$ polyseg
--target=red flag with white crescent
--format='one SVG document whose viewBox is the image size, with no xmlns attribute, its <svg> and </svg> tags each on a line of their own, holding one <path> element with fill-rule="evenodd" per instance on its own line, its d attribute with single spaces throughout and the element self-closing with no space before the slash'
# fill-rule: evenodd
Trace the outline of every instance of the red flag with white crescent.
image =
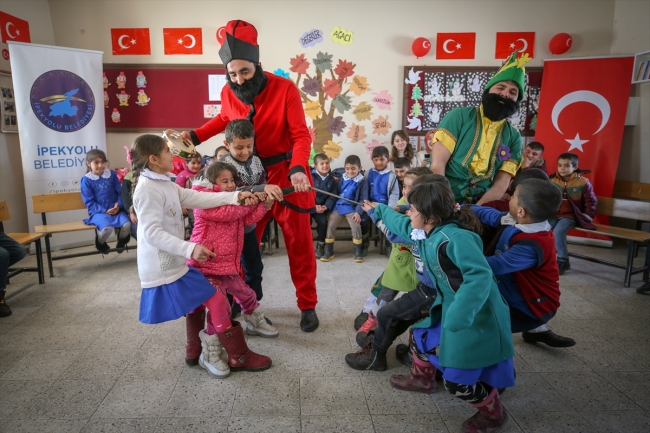
<svg viewBox="0 0 650 433">
<path fill-rule="evenodd" d="M 575 153 L 579 158 L 579 168 L 592 171 L 585 176 L 590 180 L 597 196 L 611 197 L 617 170 L 631 85 L 631 80 L 634 57 L 603 57 L 576 59 L 546 60 L 544 66 L 535 136 L 535 140 L 541 142 L 545 147 L 544 156 L 550 174 L 557 172 L 557 159 L 560 154 L 566 152 Z"/>
<path fill-rule="evenodd" d="M 201 28 L 163 28 L 164 44 L 164 55 L 202 54 L 202 32 Z"/>
<path fill-rule="evenodd" d="M 475 59 L 475 52 L 476 32 L 466 33 L 437 33 L 436 50 L 436 59 Z"/>
<path fill-rule="evenodd" d="M 112 55 L 151 55 L 150 40 L 150 35 L 149 28 L 111 28 L 112 50 Z"/>
<path fill-rule="evenodd" d="M 0 11 L 0 34 L 2 43 L 7 43 L 8 41 L 17 42 L 25 42 L 30 43 L 31 41 L 28 21 L 19 18 Z"/>
<path fill-rule="evenodd" d="M 534 58 L 535 49 L 535 32 L 497 32 L 496 35 L 495 59 L 507 59 L 513 51 L 518 50 L 517 58 L 521 57 L 524 53 L 528 53 L 530 58 Z"/>
</svg>

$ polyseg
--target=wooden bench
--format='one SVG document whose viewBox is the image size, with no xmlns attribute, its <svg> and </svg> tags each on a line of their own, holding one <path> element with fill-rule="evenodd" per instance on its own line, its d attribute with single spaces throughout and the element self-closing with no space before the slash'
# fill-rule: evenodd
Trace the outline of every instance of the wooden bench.
<svg viewBox="0 0 650 433">
<path fill-rule="evenodd" d="M 9 268 L 8 279 L 23 272 L 37 272 L 38 274 L 39 284 L 44 284 L 45 280 L 43 266 L 41 238 L 45 236 L 45 234 L 37 233 L 5 233 L 11 238 L 22 245 L 28 247 L 33 243 L 35 243 L 37 267 L 17 267 Z M 6 201 L 0 201 L 0 223 L 9 220 L 10 216 Z"/>
<path fill-rule="evenodd" d="M 616 180 L 614 184 L 613 196 L 625 198 L 629 198 L 646 201 L 650 201 L 650 184 L 643 183 L 626 181 L 620 180 Z"/>
<path fill-rule="evenodd" d="M 625 270 L 624 283 L 624 287 L 629 287 L 632 275 L 643 272 L 643 277 L 644 281 L 648 281 L 650 266 L 650 249 L 647 244 L 650 239 L 650 233 L 644 231 L 599 224 L 595 224 L 597 230 L 589 230 L 578 227 L 574 227 L 577 230 L 609 236 L 613 238 L 624 239 L 628 241 L 628 251 L 626 264 L 622 265 L 615 263 L 578 254 L 569 253 L 569 256 L 578 258 L 614 267 Z M 644 202 L 604 197 L 598 197 L 597 214 L 610 217 L 615 217 L 645 222 L 650 222 L 650 202 Z M 636 268 L 633 267 L 633 262 L 637 245 L 646 243 L 646 253 L 644 266 Z"/>
<path fill-rule="evenodd" d="M 41 213 L 43 225 L 35 226 L 34 231 L 45 235 L 46 252 L 50 277 L 54 277 L 53 270 L 52 261 L 55 260 L 101 254 L 101 252 L 96 250 L 71 254 L 52 256 L 49 238 L 54 234 L 91 230 L 96 230 L 95 225 L 86 225 L 81 221 L 69 222 L 54 224 L 47 224 L 46 213 L 76 210 L 84 210 L 86 207 L 82 200 L 80 192 L 71 192 L 69 193 L 41 194 L 32 196 L 33 208 L 33 213 Z M 117 252 L 126 250 L 128 248 L 112 249 L 108 252 Z"/>
</svg>

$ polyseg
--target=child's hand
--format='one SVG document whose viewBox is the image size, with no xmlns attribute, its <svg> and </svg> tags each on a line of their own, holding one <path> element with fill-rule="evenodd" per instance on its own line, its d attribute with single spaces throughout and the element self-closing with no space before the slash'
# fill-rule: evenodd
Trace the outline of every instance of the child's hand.
<svg viewBox="0 0 650 433">
<path fill-rule="evenodd" d="M 366 199 L 362 205 L 362 209 L 367 212 L 369 211 L 367 210 L 373 209 L 376 207 L 377 203 L 375 202 L 371 202 L 367 200 Z"/>
<path fill-rule="evenodd" d="M 422 167 L 428 168 L 430 164 L 430 158 L 424 158 L 421 164 L 421 168 Z"/>
<path fill-rule="evenodd" d="M 270 210 L 275 202 L 276 201 L 271 198 L 268 198 L 268 199 L 264 201 L 264 205 L 267 210 Z"/>
<path fill-rule="evenodd" d="M 327 207 L 323 205 L 316 205 L 316 212 L 319 213 L 323 213 L 327 211 Z"/>
<path fill-rule="evenodd" d="M 118 203 L 114 203 L 116 204 L 110 209 L 106 211 L 108 212 L 105 212 L 110 215 L 116 215 L 119 211 L 119 207 Z"/>
<path fill-rule="evenodd" d="M 253 193 L 258 200 L 261 201 L 266 201 L 268 196 L 267 193 L 263 192 L 257 192 Z"/>
<path fill-rule="evenodd" d="M 199 262 L 204 262 L 211 258 L 215 257 L 215 253 L 200 244 L 196 244 L 192 254 L 191 258 Z"/>
<path fill-rule="evenodd" d="M 182 208 L 182 213 L 184 216 L 188 215 L 188 211 L 187 208 Z"/>
<path fill-rule="evenodd" d="M 242 191 L 238 193 L 238 202 L 248 206 L 257 204 L 259 200 L 258 199 L 255 195 L 248 191 Z"/>
<path fill-rule="evenodd" d="M 134 213 L 136 212 L 131 212 L 129 215 L 130 219 L 133 224 L 137 224 L 138 223 L 138 219 L 136 214 Z"/>
<path fill-rule="evenodd" d="M 279 186 L 267 184 L 264 188 L 264 192 L 269 195 L 269 196 L 275 200 L 281 201 L 283 199 L 283 195 L 282 190 Z"/>
<path fill-rule="evenodd" d="M 396 206 L 392 208 L 394 210 L 401 213 L 401 211 L 399 207 L 397 206 Z"/>
<path fill-rule="evenodd" d="M 361 217 L 358 212 L 357 214 L 356 212 L 352 215 L 352 219 L 355 223 L 359 224 L 361 221 Z"/>
</svg>

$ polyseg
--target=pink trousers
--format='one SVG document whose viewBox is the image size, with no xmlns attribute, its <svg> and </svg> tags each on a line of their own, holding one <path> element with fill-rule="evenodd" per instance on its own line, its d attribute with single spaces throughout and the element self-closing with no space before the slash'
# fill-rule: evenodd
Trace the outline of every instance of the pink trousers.
<svg viewBox="0 0 650 433">
<path fill-rule="evenodd" d="M 259 306 L 255 293 L 244 281 L 240 275 L 223 275 L 217 276 L 211 275 L 206 277 L 216 290 L 215 295 L 203 303 L 203 306 L 199 307 L 194 311 L 205 308 L 208 308 L 207 319 L 207 334 L 212 335 L 218 332 L 222 332 L 231 327 L 231 309 L 227 298 L 227 294 L 233 295 L 240 305 L 243 313 L 249 315 Z"/>
</svg>

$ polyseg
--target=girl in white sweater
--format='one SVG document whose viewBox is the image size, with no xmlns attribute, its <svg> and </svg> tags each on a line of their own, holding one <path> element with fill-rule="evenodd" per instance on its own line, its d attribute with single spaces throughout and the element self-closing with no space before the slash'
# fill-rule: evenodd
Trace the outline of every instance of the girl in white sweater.
<svg viewBox="0 0 650 433">
<path fill-rule="evenodd" d="M 200 244 L 184 241 L 184 225 L 182 208 L 198 208 L 203 209 L 226 205 L 236 205 L 243 199 L 248 206 L 258 201 L 250 192 L 205 193 L 179 187 L 165 174 L 173 169 L 173 155 L 161 136 L 146 134 L 136 139 L 132 149 L 133 182 L 135 186 L 133 205 L 138 218 L 137 239 L 138 270 L 142 288 L 139 318 L 142 323 L 155 324 L 180 318 L 200 305 L 205 305 L 208 310 L 217 311 L 220 303 L 218 298 L 225 296 L 220 292 L 216 291 L 199 271 L 186 265 L 186 260 L 192 258 L 199 262 L 209 260 L 216 254 Z M 204 366 L 203 359 L 198 360 L 211 375 L 220 378 L 228 376 L 230 372 L 228 365 L 220 358 L 221 346 L 211 345 L 207 357 L 214 351 L 217 355 L 214 363 Z M 241 355 L 247 358 L 261 357 L 263 362 L 256 362 L 267 368 L 272 364 L 270 359 L 253 353 L 246 347 Z"/>
</svg>

